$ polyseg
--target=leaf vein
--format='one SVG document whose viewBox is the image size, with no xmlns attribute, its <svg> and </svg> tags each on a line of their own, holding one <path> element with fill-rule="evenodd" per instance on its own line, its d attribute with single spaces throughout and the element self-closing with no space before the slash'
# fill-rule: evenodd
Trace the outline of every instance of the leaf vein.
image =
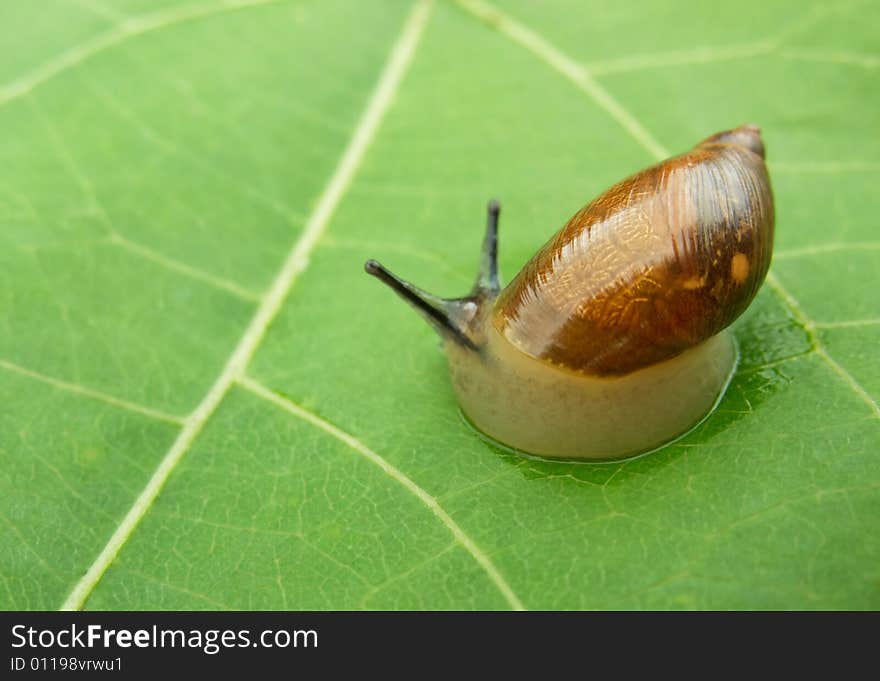
<svg viewBox="0 0 880 681">
<path fill-rule="evenodd" d="M 320 239 L 377 132 L 381 121 L 392 101 L 407 69 L 428 19 L 432 0 L 419 0 L 412 9 L 381 73 L 368 103 L 338 164 L 320 197 L 302 233 L 293 245 L 251 320 L 218 376 L 194 411 L 188 416 L 172 446 L 165 454 L 153 474 L 99 554 L 62 604 L 62 610 L 80 609 L 148 511 L 170 477 L 234 383 L 243 373 L 298 277 L 307 265 L 308 258 Z"/>
<path fill-rule="evenodd" d="M 827 322 L 815 322 L 814 326 L 817 328 L 829 329 L 838 328 L 844 328 L 868 326 L 880 325 L 880 318 L 870 318 L 866 319 L 862 319 Z"/>
<path fill-rule="evenodd" d="M 193 267 L 183 262 L 171 258 L 148 247 L 129 240 L 117 232 L 112 232 L 109 238 L 110 243 L 126 251 L 158 265 L 166 269 L 183 275 L 229 293 L 244 300 L 252 302 L 260 301 L 260 295 L 247 289 L 236 282 L 223 278 Z"/>
<path fill-rule="evenodd" d="M 842 251 L 853 251 L 880 250 L 880 242 L 830 242 L 832 243 L 821 244 L 799 248 L 785 250 L 774 253 L 773 257 L 776 259 L 783 259 L 814 255 Z"/>
<path fill-rule="evenodd" d="M 599 107 L 603 109 L 637 142 L 658 159 L 670 157 L 670 152 L 654 138 L 652 134 L 597 81 L 587 68 L 561 51 L 540 35 L 482 0 L 456 0 L 459 5 L 478 19 L 485 22 L 530 52 L 567 78 L 577 87 L 590 96 Z"/>
<path fill-rule="evenodd" d="M 78 384 L 65 381 L 37 372 L 4 359 L 0 358 L 0 368 L 42 382 L 58 389 L 107 403 L 113 406 L 140 414 L 158 420 L 180 425 L 184 424 L 184 418 L 131 402 L 97 390 Z"/>
<path fill-rule="evenodd" d="M 880 419 L 880 407 L 875 400 L 859 382 L 840 364 L 830 355 L 816 332 L 817 324 L 805 312 L 800 304 L 782 284 L 773 272 L 769 272 L 766 280 L 768 284 L 782 301 L 790 310 L 794 317 L 806 332 L 816 353 L 851 389 L 871 410 L 876 418 Z"/>
<path fill-rule="evenodd" d="M 292 225 L 304 221 L 304 217 L 279 200 L 240 180 L 229 176 L 217 168 L 217 164 L 170 139 L 150 125 L 122 102 L 120 98 L 94 79 L 83 75 L 82 80 L 87 88 L 103 101 L 107 108 L 135 130 L 138 134 L 164 151 L 180 158 L 206 175 L 213 177 L 254 203 L 278 215 Z"/>
<path fill-rule="evenodd" d="M 224 0 L 218 4 L 210 5 L 190 5 L 168 9 L 149 14 L 134 16 L 125 20 L 114 27 L 86 41 L 67 50 L 0 88 L 0 107 L 28 93 L 43 83 L 106 50 L 147 33 L 154 32 L 179 24 L 208 17 L 225 12 L 281 2 L 286 0 Z"/>
<path fill-rule="evenodd" d="M 487 554 L 475 543 L 443 508 L 436 499 L 405 474 L 357 438 L 308 410 L 277 394 L 251 378 L 243 376 L 240 380 L 240 385 L 255 395 L 322 430 L 348 446 L 376 466 L 420 500 L 446 527 L 452 534 L 455 539 L 474 559 L 478 563 L 514 610 L 525 610 L 524 605 L 513 591 Z"/>
</svg>

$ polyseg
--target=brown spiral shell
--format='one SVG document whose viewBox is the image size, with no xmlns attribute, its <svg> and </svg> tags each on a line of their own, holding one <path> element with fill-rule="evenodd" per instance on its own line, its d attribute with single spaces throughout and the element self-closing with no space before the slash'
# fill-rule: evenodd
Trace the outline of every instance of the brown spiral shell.
<svg viewBox="0 0 880 681">
<path fill-rule="evenodd" d="M 600 376 L 623 375 L 675 356 L 723 330 L 747 308 L 768 271 L 772 251 L 774 220 L 773 199 L 759 130 L 754 126 L 744 126 L 708 137 L 690 151 L 646 169 L 614 185 L 574 215 L 556 235 L 541 248 L 497 298 L 491 318 L 498 331 L 523 353 L 572 370 Z"/>
</svg>

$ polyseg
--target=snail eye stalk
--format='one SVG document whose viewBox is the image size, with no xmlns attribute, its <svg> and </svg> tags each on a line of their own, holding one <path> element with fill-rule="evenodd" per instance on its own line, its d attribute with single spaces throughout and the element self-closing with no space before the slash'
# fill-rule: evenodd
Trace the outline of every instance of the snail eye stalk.
<svg viewBox="0 0 880 681">
<path fill-rule="evenodd" d="M 471 293 L 471 297 L 483 296 L 494 297 L 500 290 L 498 263 L 498 223 L 500 211 L 500 205 L 498 201 L 493 199 L 487 204 L 487 220 L 486 231 L 481 252 L 481 260 L 477 278 Z"/>
<path fill-rule="evenodd" d="M 467 296 L 459 298 L 440 298 L 429 293 L 397 276 L 374 259 L 367 260 L 364 266 L 366 272 L 380 280 L 418 311 L 440 334 L 471 350 L 479 350 L 479 346 L 472 340 L 467 324 L 473 319 L 474 311 L 484 303 L 497 297 L 500 290 L 498 266 L 498 223 L 501 204 L 496 200 L 491 200 L 487 206 L 487 220 L 478 273 L 471 291 Z"/>
<path fill-rule="evenodd" d="M 472 350 L 477 350 L 477 346 L 467 335 L 459 320 L 462 315 L 462 308 L 469 299 L 444 299 L 433 295 L 398 277 L 377 261 L 371 259 L 366 261 L 364 268 L 367 273 L 379 279 L 419 312 L 442 336 L 447 337 Z"/>
</svg>

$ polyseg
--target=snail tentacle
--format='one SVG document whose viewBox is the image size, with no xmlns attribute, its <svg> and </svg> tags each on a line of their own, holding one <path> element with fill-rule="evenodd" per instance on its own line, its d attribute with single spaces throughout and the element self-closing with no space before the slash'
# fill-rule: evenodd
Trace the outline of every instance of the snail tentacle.
<svg viewBox="0 0 880 681">
<path fill-rule="evenodd" d="M 374 259 L 365 261 L 364 270 L 384 283 L 419 312 L 442 336 L 447 337 L 472 350 L 478 350 L 477 344 L 467 335 L 463 322 L 467 312 L 466 307 L 474 304 L 468 299 L 444 299 L 433 295 L 398 277 Z"/>
<path fill-rule="evenodd" d="M 500 211 L 500 203 L 494 199 L 487 204 L 487 221 L 485 237 L 482 245 L 480 266 L 476 280 L 471 292 L 471 297 L 487 297 L 494 298 L 500 291 L 500 286 L 498 264 L 498 223 Z"/>
</svg>

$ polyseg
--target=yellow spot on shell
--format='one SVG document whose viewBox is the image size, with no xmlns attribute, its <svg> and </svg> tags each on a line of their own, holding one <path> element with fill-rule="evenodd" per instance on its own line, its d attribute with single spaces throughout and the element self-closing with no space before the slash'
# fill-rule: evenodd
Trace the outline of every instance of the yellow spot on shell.
<svg viewBox="0 0 880 681">
<path fill-rule="evenodd" d="M 731 275 L 736 284 L 742 284 L 747 279 L 749 272 L 749 261 L 747 255 L 737 252 L 731 260 Z"/>
<path fill-rule="evenodd" d="M 688 278 L 681 283 L 682 288 L 686 290 L 695 290 L 703 287 L 706 283 L 706 276 L 693 276 Z"/>
</svg>

